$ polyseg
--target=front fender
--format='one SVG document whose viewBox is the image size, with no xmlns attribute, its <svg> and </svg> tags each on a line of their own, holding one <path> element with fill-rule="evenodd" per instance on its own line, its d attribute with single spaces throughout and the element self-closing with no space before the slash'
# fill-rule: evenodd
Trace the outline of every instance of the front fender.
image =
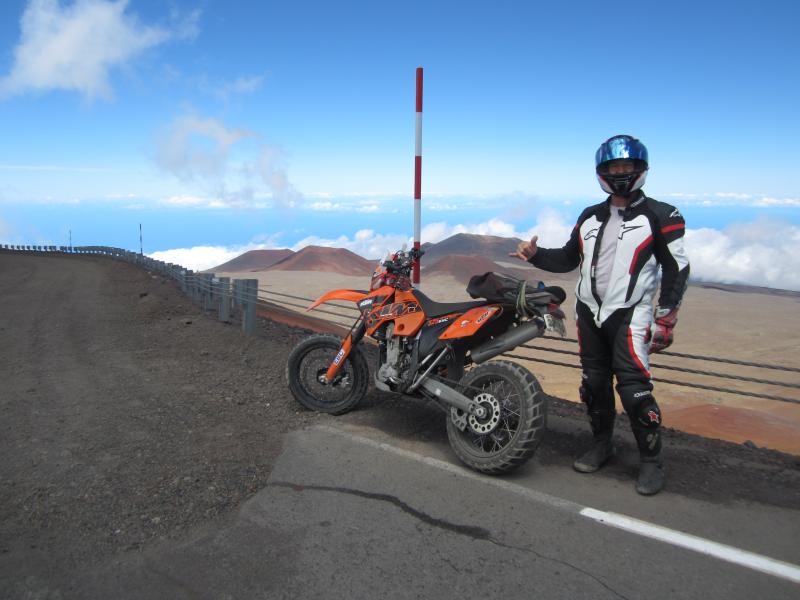
<svg viewBox="0 0 800 600">
<path fill-rule="evenodd" d="M 333 300 L 344 300 L 356 303 L 368 296 L 368 292 L 358 290 L 342 289 L 330 291 L 320 297 L 305 310 L 310 311 L 321 304 Z"/>
</svg>

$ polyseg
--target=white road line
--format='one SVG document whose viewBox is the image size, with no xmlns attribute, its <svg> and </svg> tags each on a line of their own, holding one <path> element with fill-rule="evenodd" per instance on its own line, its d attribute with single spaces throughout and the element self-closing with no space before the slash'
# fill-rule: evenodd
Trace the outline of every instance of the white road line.
<svg viewBox="0 0 800 600">
<path fill-rule="evenodd" d="M 308 429 L 344 436 L 358 443 L 395 454 L 451 473 L 497 487 L 540 503 L 577 513 L 596 522 L 703 554 L 800 584 L 800 566 L 785 562 L 685 533 L 616 513 L 606 512 L 583 506 L 575 502 L 540 492 L 500 479 L 491 478 L 468 470 L 464 467 L 422 455 L 362 436 L 354 434 L 329 426 L 320 425 Z"/>
<path fill-rule="evenodd" d="M 798 583 L 800 583 L 800 567 L 795 565 L 723 544 L 616 513 L 601 511 L 588 507 L 581 510 L 580 514 L 603 524 L 690 550 Z"/>
</svg>

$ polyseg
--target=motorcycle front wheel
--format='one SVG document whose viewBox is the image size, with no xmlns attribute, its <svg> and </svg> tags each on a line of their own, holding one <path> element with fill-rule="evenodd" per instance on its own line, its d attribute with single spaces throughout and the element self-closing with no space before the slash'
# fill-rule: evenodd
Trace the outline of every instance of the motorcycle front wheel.
<svg viewBox="0 0 800 600">
<path fill-rule="evenodd" d="M 295 399 L 307 409 L 337 415 L 345 413 L 355 408 L 367 393 L 369 380 L 369 371 L 365 358 L 358 347 L 353 348 L 332 382 L 326 382 L 324 376 L 337 354 L 342 344 L 342 339 L 332 335 L 321 334 L 310 336 L 302 341 L 292 350 L 287 361 L 286 376 L 289 388 Z"/>
<path fill-rule="evenodd" d="M 534 453 L 543 438 L 546 425 L 546 397 L 534 375 L 527 369 L 515 363 L 499 360 L 485 363 L 469 371 L 461 380 L 461 392 L 472 399 L 486 409 L 486 414 L 481 418 L 466 414 L 452 407 L 447 419 L 447 433 L 452 448 L 461 461 L 473 469 L 483 473 L 496 475 L 509 472 L 524 464 Z"/>
</svg>

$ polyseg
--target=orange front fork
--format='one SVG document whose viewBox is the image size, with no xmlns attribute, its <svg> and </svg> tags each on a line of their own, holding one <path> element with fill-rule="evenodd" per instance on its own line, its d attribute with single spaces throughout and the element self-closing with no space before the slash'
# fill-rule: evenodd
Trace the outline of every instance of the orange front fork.
<svg viewBox="0 0 800 600">
<path fill-rule="evenodd" d="M 328 383 L 332 382 L 342 365 L 346 360 L 352 349 L 364 336 L 366 329 L 364 322 L 362 320 L 359 325 L 346 336 L 339 351 L 327 371 L 325 377 Z"/>
<path fill-rule="evenodd" d="M 342 365 L 347 358 L 353 346 L 352 335 L 348 334 L 344 340 L 342 346 L 333 361 L 326 373 L 326 379 L 329 384 L 336 375 Z"/>
</svg>

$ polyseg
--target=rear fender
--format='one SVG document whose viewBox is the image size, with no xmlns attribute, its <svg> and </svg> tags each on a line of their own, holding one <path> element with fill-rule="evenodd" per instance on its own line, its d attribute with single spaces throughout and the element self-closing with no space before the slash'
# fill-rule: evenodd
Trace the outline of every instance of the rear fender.
<svg viewBox="0 0 800 600">
<path fill-rule="evenodd" d="M 310 311 L 324 303 L 333 300 L 343 300 L 357 303 L 368 296 L 368 293 L 363 291 L 346 289 L 339 289 L 330 291 L 320 297 L 305 310 Z"/>
<path fill-rule="evenodd" d="M 498 305 L 490 305 L 486 306 L 480 306 L 469 310 L 455 320 L 443 333 L 439 338 L 444 340 L 462 338 L 472 336 L 482 327 L 493 319 L 501 314 L 502 308 Z"/>
</svg>

